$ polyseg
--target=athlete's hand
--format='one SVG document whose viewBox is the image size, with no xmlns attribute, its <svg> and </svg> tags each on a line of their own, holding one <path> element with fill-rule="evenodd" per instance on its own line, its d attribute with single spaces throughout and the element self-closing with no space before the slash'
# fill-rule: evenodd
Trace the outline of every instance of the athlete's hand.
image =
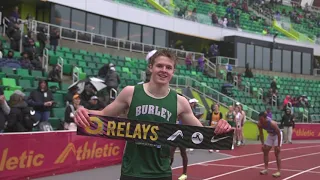
<svg viewBox="0 0 320 180">
<path fill-rule="evenodd" d="M 221 119 L 222 120 L 219 120 L 215 128 L 215 134 L 222 134 L 230 131 L 232 128 L 229 123 L 225 120 Z"/>
<path fill-rule="evenodd" d="M 76 111 L 74 118 L 74 122 L 79 126 L 83 127 L 90 126 L 90 119 L 88 113 L 89 113 L 87 109 L 81 106 L 82 107 L 79 107 Z"/>
</svg>

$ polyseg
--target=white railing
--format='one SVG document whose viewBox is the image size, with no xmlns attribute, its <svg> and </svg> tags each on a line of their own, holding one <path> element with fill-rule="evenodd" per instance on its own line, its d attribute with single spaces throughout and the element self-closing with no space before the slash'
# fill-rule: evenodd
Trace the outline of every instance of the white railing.
<svg viewBox="0 0 320 180">
<path fill-rule="evenodd" d="M 80 76 L 79 78 L 81 70 L 81 69 L 77 67 L 74 67 L 73 70 L 72 77 L 73 81 L 72 82 L 74 83 L 80 80 Z"/>
<path fill-rule="evenodd" d="M 238 102 L 244 106 L 246 106 L 246 105 L 240 102 L 221 93 L 220 92 L 209 87 L 203 83 L 196 80 L 192 78 L 185 76 L 180 76 L 174 75 L 174 76 L 170 83 L 170 86 L 178 88 L 180 87 L 187 88 L 191 88 L 205 97 L 211 99 L 227 108 L 230 104 L 231 102 L 234 107 Z M 253 122 L 258 122 L 252 118 L 257 117 L 258 117 L 259 112 L 247 106 L 247 119 Z"/>
<path fill-rule="evenodd" d="M 309 123 L 320 123 L 320 115 L 318 114 L 314 114 L 310 116 L 311 118 L 311 122 Z"/>
<path fill-rule="evenodd" d="M 49 63 L 48 65 L 49 59 L 49 51 L 46 47 L 43 51 L 42 65 L 42 69 L 44 69 L 46 73 L 47 71 L 48 73 L 48 67 Z M 62 61 L 63 63 L 63 58 Z"/>
<path fill-rule="evenodd" d="M 233 58 L 221 56 L 217 56 L 215 57 L 210 57 L 209 59 L 214 62 L 215 62 L 216 65 L 224 66 L 228 64 L 229 64 L 234 67 L 238 67 L 238 60 L 237 58 Z"/>
<path fill-rule="evenodd" d="M 33 20 L 31 29 L 34 33 L 38 33 L 39 26 L 47 30 L 46 34 L 49 38 L 51 29 L 56 28 L 60 33 L 60 38 L 62 39 L 71 40 L 77 42 L 87 43 L 92 45 L 96 45 L 115 48 L 119 50 L 126 50 L 132 52 L 137 52 L 141 53 L 146 54 L 152 50 L 168 49 L 175 53 L 179 59 L 184 61 L 187 56 L 191 53 L 193 62 L 197 62 L 197 59 L 204 55 L 201 53 L 193 52 L 170 48 L 153 45 L 136 42 L 115 38 L 84 31 L 68 28 L 47 23 Z M 206 61 L 205 65 L 205 69 L 215 74 L 216 76 L 216 68 L 215 64 L 211 63 L 209 60 L 205 59 Z"/>
<path fill-rule="evenodd" d="M 57 62 L 57 66 L 59 66 L 61 71 L 60 72 L 60 76 L 62 80 L 63 78 L 63 68 L 64 62 L 63 58 L 59 57 Z"/>
<path fill-rule="evenodd" d="M 175 49 L 142 43 L 121 39 L 116 38 L 84 31 L 68 28 L 47 23 L 33 20 L 31 29 L 37 34 L 39 27 L 47 29 L 46 35 L 49 36 L 52 29 L 56 28 L 60 33 L 60 38 L 62 39 L 71 40 L 76 42 L 80 42 L 87 43 L 92 45 L 96 45 L 115 48 L 119 50 L 127 50 L 131 52 L 137 52 L 146 54 L 152 50 L 157 49 L 157 50 L 162 49 L 168 49 L 176 53 L 177 57 L 184 58 L 189 54 L 193 54 L 194 60 L 204 54 L 200 53 Z"/>
<path fill-rule="evenodd" d="M 320 69 L 316 68 L 318 69 L 313 69 L 313 75 L 315 76 L 319 76 L 320 74 Z"/>
</svg>

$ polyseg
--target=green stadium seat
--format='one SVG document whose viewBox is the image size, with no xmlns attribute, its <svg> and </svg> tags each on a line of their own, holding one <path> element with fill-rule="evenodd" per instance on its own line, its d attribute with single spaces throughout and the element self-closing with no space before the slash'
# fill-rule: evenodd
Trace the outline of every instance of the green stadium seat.
<svg viewBox="0 0 320 180">
<path fill-rule="evenodd" d="M 17 86 L 16 81 L 15 79 L 9 78 L 2 78 L 2 83 L 4 87 L 5 85 L 6 89 L 11 90 L 22 90 L 22 87 L 21 86 Z"/>
<path fill-rule="evenodd" d="M 15 92 L 13 91 L 4 90 L 4 95 L 7 101 L 11 98 L 9 97 Z"/>
</svg>

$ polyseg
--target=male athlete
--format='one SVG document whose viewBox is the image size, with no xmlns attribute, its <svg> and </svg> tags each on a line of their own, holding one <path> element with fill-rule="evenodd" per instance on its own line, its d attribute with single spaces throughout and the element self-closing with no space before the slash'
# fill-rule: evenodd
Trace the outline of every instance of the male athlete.
<svg viewBox="0 0 320 180">
<path fill-rule="evenodd" d="M 269 152 L 274 145 L 276 159 L 278 170 L 277 172 L 272 175 L 275 177 L 280 177 L 281 175 L 280 171 L 281 169 L 280 149 L 282 144 L 282 133 L 277 124 L 277 123 L 268 117 L 266 112 L 261 112 L 259 115 L 259 119 L 258 126 L 260 133 L 260 139 L 262 144 L 262 148 L 264 155 L 264 159 L 265 169 L 260 172 L 261 175 L 264 175 L 268 173 Z M 268 133 L 267 139 L 264 143 L 263 129 L 267 131 Z"/>
<path fill-rule="evenodd" d="M 100 116 L 118 116 L 128 108 L 128 119 L 133 119 L 147 121 L 167 123 L 175 124 L 177 119 L 180 119 L 184 125 L 199 126 L 203 126 L 193 114 L 187 99 L 179 95 L 174 91 L 170 90 L 169 83 L 174 73 L 177 62 L 176 55 L 167 50 L 159 50 L 151 57 L 148 63 L 148 67 L 151 73 L 150 82 L 133 86 L 128 86 L 123 89 L 115 100 L 101 111 L 88 110 L 82 107 L 78 108 L 74 120 L 78 125 L 83 127 L 90 126 L 89 114 Z M 170 164 L 170 146 L 161 146 L 160 148 L 138 145 L 133 142 L 127 142 L 123 156 L 120 180 L 143 180 L 147 179 L 158 180 L 172 180 L 172 172 Z M 229 132 L 231 127 L 226 120 L 220 120 L 214 132 L 218 134 Z"/>
</svg>

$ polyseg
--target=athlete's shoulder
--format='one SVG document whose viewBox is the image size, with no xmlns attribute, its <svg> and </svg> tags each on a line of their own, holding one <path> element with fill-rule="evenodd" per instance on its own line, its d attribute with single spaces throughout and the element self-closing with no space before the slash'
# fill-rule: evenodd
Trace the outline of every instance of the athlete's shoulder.
<svg viewBox="0 0 320 180">
<path fill-rule="evenodd" d="M 127 86 L 123 88 L 119 95 L 120 96 L 127 98 L 134 96 L 133 95 L 134 90 L 135 86 Z"/>
</svg>

